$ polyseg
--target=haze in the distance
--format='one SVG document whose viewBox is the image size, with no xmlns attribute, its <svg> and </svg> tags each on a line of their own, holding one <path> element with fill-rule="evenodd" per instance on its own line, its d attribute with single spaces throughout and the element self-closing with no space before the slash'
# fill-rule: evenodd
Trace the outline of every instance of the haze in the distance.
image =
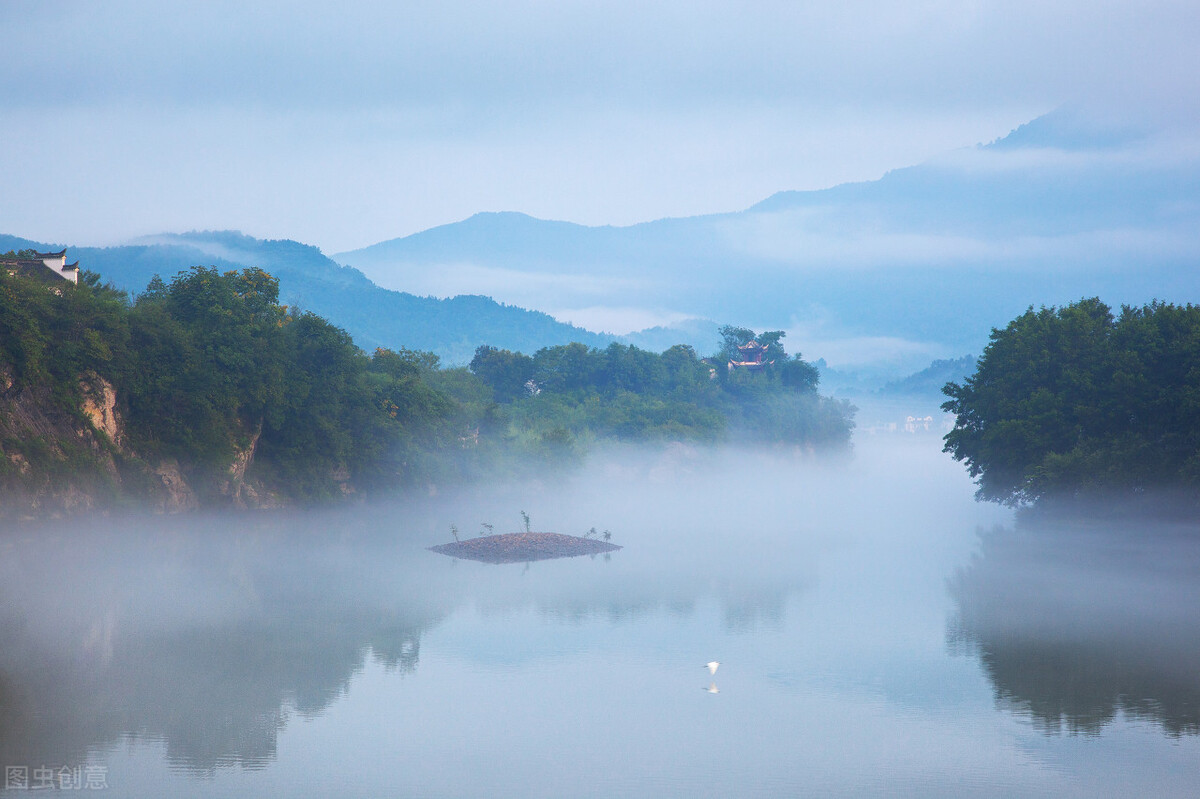
<svg viewBox="0 0 1200 799">
<path fill-rule="evenodd" d="M 488 211 L 511 210 L 587 224 L 617 224 L 745 208 L 782 189 L 812 189 L 877 178 L 888 170 L 996 138 L 1046 111 L 1067 105 L 1097 117 L 1173 131 L 1164 147 L 1194 147 L 1200 75 L 1194 68 L 1194 42 L 1200 38 L 1200 7 L 1189 3 L 757 3 L 558 4 L 546 2 L 402 4 L 208 3 L 176 8 L 143 2 L 97 4 L 50 2 L 0 5 L 7 55 L 0 69 L 0 98 L 8 123 L 0 128 L 0 219 L 6 232 L 41 240 L 102 245 L 165 231 L 236 228 L 262 238 L 291 238 L 342 252 Z"/>
</svg>

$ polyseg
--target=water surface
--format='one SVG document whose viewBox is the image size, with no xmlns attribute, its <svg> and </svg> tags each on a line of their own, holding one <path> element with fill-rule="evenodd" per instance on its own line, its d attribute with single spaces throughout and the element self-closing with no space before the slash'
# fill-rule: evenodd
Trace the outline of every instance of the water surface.
<svg viewBox="0 0 1200 799">
<path fill-rule="evenodd" d="M 91 769 L 112 796 L 736 796 L 825 795 L 1000 796 L 1193 795 L 1200 778 L 1200 547 L 1194 529 L 1158 524 L 1018 525 L 1007 511 L 974 503 L 970 482 L 929 437 L 883 436 L 861 440 L 851 461 L 820 465 L 804 453 L 707 451 L 678 447 L 652 453 L 622 450 L 595 457 L 580 475 L 336 511 L 215 517 L 86 520 L 9 528 L 0 537 L 0 763 L 28 770 Z M 574 534 L 607 529 L 624 550 L 603 556 L 503 565 L 458 561 L 425 550 L 459 535 L 521 530 L 523 509 L 538 529 Z"/>
</svg>

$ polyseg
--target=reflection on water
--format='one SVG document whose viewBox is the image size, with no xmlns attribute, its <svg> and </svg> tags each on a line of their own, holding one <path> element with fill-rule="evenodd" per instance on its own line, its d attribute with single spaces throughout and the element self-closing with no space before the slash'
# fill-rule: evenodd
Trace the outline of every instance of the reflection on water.
<svg viewBox="0 0 1200 799">
<path fill-rule="evenodd" d="M 1115 524 L 1040 522 L 985 534 L 981 555 L 951 582 L 959 613 L 951 628 L 951 644 L 977 654 L 994 686 L 998 704 L 1032 721 L 1041 731 L 1098 734 L 1118 717 L 1151 721 L 1171 736 L 1200 735 L 1200 534 L 1195 526 L 1148 522 Z"/>
<path fill-rule="evenodd" d="M 398 674 L 411 673 L 419 661 L 421 632 L 445 613 L 425 596 L 410 595 L 402 583 L 387 591 L 346 589 L 370 583 L 372 564 L 365 554 L 339 543 L 314 549 L 289 540 L 279 521 L 229 532 L 211 529 L 211 521 L 183 520 L 164 528 L 129 534 L 118 526 L 92 531 L 41 530 L 9 545 L 4 562 L 4 592 L 0 631 L 6 643 L 0 653 L 0 760 L 5 763 L 77 764 L 91 751 L 130 737 L 164 741 L 170 763 L 197 772 L 232 764 L 260 768 L 275 757 L 277 736 L 292 714 L 315 717 L 343 693 L 370 656 Z"/>
<path fill-rule="evenodd" d="M 401 677 L 418 669 L 423 634 L 466 603 L 491 616 L 529 607 L 550 618 L 578 625 L 596 618 L 624 624 L 661 611 L 683 618 L 693 613 L 698 596 L 717 594 L 728 628 L 745 632 L 780 623 L 786 598 L 804 567 L 760 568 L 753 582 L 743 580 L 747 554 L 732 540 L 700 553 L 689 542 L 641 541 L 642 552 L 670 561 L 665 570 L 644 558 L 634 568 L 596 579 L 612 562 L 607 558 L 577 559 L 569 572 L 545 563 L 480 568 L 432 555 L 424 547 L 444 536 L 446 518 L 492 516 L 498 502 L 487 496 L 446 502 L 430 500 L 393 507 L 316 514 L 90 521 L 84 530 L 69 522 L 23 527 L 4 538 L 0 625 L 0 763 L 73 764 L 126 740 L 162 741 L 171 766 L 202 774 L 224 766 L 261 769 L 276 758 L 278 737 L 293 717 L 316 718 L 347 692 L 352 681 L 371 662 Z M 684 514 L 674 509 L 674 526 L 691 526 L 702 509 Z M 654 512 L 638 512 L 643 529 L 664 523 Z M 600 515 L 584 501 L 576 512 L 594 520 Z M 713 556 L 725 559 L 721 573 L 712 572 Z"/>
<path fill-rule="evenodd" d="M 781 452 L 623 451 L 598 459 L 578 481 L 506 485 L 329 512 L 55 523 L 0 530 L 0 763 L 52 766 L 103 763 L 114 796 L 511 796 L 1078 795 L 1149 785 L 1159 795 L 1188 795 L 1195 783 L 1197 636 L 1197 550 L 1167 533 L 1136 540 L 1081 531 L 1001 530 L 978 546 L 976 526 L 1009 522 L 1007 511 L 975 504 L 962 469 L 931 447 L 888 449 L 879 443 L 849 464 L 824 465 Z M 580 536 L 594 525 L 621 531 L 619 555 L 491 565 L 428 553 L 454 525 L 499 522 L 522 507 L 548 528 Z M 995 707 L 993 693 L 1041 726 L 1094 731 L 1094 736 L 1044 736 Z M 954 616 L 954 645 L 979 657 L 955 657 L 946 651 L 946 619 Z M 1153 719 L 1152 736 L 1132 734 L 1119 718 Z"/>
</svg>

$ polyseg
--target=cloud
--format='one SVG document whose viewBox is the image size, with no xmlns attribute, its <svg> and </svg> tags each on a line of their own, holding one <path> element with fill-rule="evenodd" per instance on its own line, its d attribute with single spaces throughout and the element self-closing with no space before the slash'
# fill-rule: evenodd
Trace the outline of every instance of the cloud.
<svg viewBox="0 0 1200 799">
<path fill-rule="evenodd" d="M 614 316 L 631 313 L 634 309 L 621 307 L 622 300 L 645 293 L 646 284 L 640 280 L 599 274 L 589 275 L 566 275 L 491 266 L 467 262 L 438 262 L 440 263 L 393 265 L 366 269 L 365 273 L 380 286 L 421 295 L 445 298 L 463 294 L 480 294 L 489 296 L 500 302 L 541 309 L 559 307 L 561 302 L 584 299 L 609 300 L 615 304 L 610 308 Z M 599 305 L 580 309 L 574 312 L 596 318 L 600 311 Z"/>
<path fill-rule="evenodd" d="M 927 366 L 934 360 L 954 355 L 943 345 L 933 342 L 925 342 L 890 336 L 857 336 L 845 337 L 829 336 L 803 325 L 787 330 L 787 342 L 801 352 L 806 360 L 813 361 L 823 358 L 832 369 L 885 369 L 896 374 L 911 373 Z"/>
<path fill-rule="evenodd" d="M 1192 54 L 1200 29 L 1200 9 L 1186 2 L 955 2 L 940 0 L 805 3 L 777 0 L 752 4 L 673 0 L 646 5 L 628 0 L 567 4 L 538 0 L 514 0 L 505 3 L 445 2 L 436 4 L 240 2 L 217 0 L 170 9 L 143 0 L 107 3 L 7 4 L 2 13 L 10 51 L 0 89 L 7 104 L 118 101 L 130 103 L 254 104 L 260 107 L 439 105 L 518 110 L 586 97 L 657 109 L 717 99 L 829 106 L 863 103 L 931 107 L 1040 103 L 1082 99 L 1096 104 L 1156 101 L 1174 107 L 1200 95 Z"/>
<path fill-rule="evenodd" d="M 721 227 L 726 242 L 733 252 L 773 260 L 792 269 L 884 269 L 893 265 L 961 268 L 964 264 L 995 263 L 1027 264 L 1042 270 L 1049 263 L 1125 262 L 1134 270 L 1142 259 L 1167 260 L 1200 257 L 1200 237 L 1181 227 L 1158 229 L 1123 227 L 1045 235 L 1026 233 L 1013 235 L 999 229 L 991 237 L 949 232 L 903 232 L 872 225 L 870 220 L 857 225 L 834 215 L 804 211 L 758 214 L 724 222 Z M 1200 216 L 1200 207 L 1178 209 L 1190 216 Z"/>
<path fill-rule="evenodd" d="M 692 315 L 663 309 L 631 306 L 598 306 L 593 307 L 553 310 L 548 312 L 558 320 L 594 331 L 622 335 L 641 331 L 656 327 L 668 327 L 692 318 Z"/>
<path fill-rule="evenodd" d="M 437 116 L 365 110 L 343 112 L 181 107 L 136 111 L 107 107 L 38 110 L 36 137 L 21 125 L 0 128 L 0 160 L 9 190 L 0 200 L 6 232 L 83 244 L 104 244 L 168 230 L 235 228 L 263 238 L 295 238 L 337 253 L 492 210 L 523 210 L 535 216 L 599 224 L 631 224 L 655 218 L 727 211 L 747 207 L 783 187 L 815 188 L 849 178 L 876 178 L 895 164 L 923 158 L 964 141 L 978 140 L 1007 125 L 990 113 L 968 118 L 939 117 L 932 127 L 926 117 L 888 112 L 864 128 L 860 119 L 846 113 L 811 119 L 785 109 L 713 117 L 697 111 L 675 116 L 580 107 L 568 113 L 478 126 Z M 890 129 L 887 139 L 874 143 L 871 129 Z"/>
<path fill-rule="evenodd" d="M 1064 133 L 1064 143 L 1029 144 L 1013 147 L 1002 147 L 999 142 L 992 145 L 949 150 L 928 160 L 926 167 L 969 175 L 1000 175 L 1021 172 L 1047 174 L 1067 179 L 1099 171 L 1110 172 L 1132 168 L 1143 170 L 1187 169 L 1195 171 L 1200 166 L 1200 129 L 1111 129 L 1102 122 L 1084 119 L 1077 130 Z M 1097 141 L 1085 141 L 1089 135 Z M 1065 112 L 1057 111 L 1052 116 Z"/>
<path fill-rule="evenodd" d="M 1194 42 L 1200 39 L 1200 8 L 1193 3 L 886 2 L 632 2 L 386 3 L 210 2 L 177 6 L 126 0 L 102 5 L 70 2 L 0 3 L 7 50 L 0 72 L 0 104 L 27 125 L 9 126 L 0 155 L 9 197 L 0 200 L 0 216 L 19 233 L 91 244 L 166 229 L 235 227 L 260 236 L 298 238 L 337 252 L 491 210 L 514 210 L 590 224 L 629 224 L 653 218 L 739 209 L 783 188 L 816 188 L 873 177 L 949 149 L 992 139 L 1031 117 L 1071 101 L 1104 113 L 1197 125 L 1200 72 L 1193 69 Z M 39 196 L 47 184 L 65 187 L 53 200 Z"/>
<path fill-rule="evenodd" d="M 782 198 L 768 207 L 781 209 L 727 217 L 717 223 L 720 236 L 734 252 L 772 260 L 791 269 L 879 268 L 891 265 L 957 267 L 966 263 L 1063 264 L 1180 260 L 1200 257 L 1200 198 L 1195 190 L 1200 179 L 1200 130 L 1112 131 L 1076 112 L 1057 112 L 1030 125 L 1030 133 L 989 146 L 961 148 L 938 155 L 920 166 L 895 170 L 864 191 L 838 191 Z"/>
</svg>

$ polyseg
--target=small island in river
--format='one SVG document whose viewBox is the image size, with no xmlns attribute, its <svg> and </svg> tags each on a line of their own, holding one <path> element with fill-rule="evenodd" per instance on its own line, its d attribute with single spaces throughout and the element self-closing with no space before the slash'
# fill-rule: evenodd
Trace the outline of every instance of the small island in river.
<svg viewBox="0 0 1200 799">
<path fill-rule="evenodd" d="M 618 545 L 591 538 L 544 532 L 521 532 L 486 536 L 430 547 L 430 551 L 455 557 L 496 564 L 522 562 L 605 553 L 621 549 Z"/>
</svg>

